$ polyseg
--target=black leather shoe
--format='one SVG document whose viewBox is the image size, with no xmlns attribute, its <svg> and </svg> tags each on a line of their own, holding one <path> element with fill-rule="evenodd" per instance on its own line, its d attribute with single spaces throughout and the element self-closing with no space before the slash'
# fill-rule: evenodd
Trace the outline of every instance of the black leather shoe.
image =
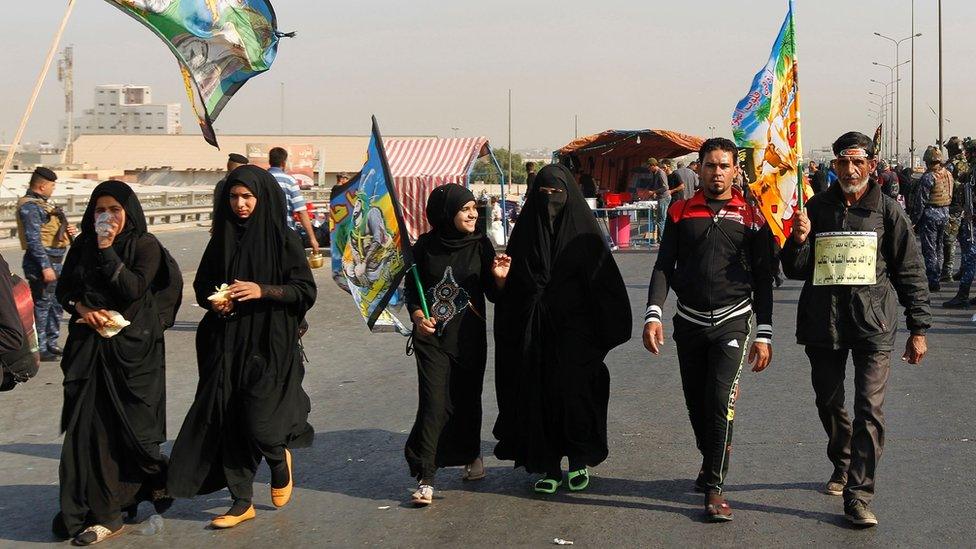
<svg viewBox="0 0 976 549">
<path fill-rule="evenodd" d="M 40 354 L 40 362 L 57 362 L 61 360 L 61 356 L 48 352 L 44 352 Z"/>
<path fill-rule="evenodd" d="M 59 346 L 55 344 L 56 345 L 49 345 L 48 348 L 48 352 L 55 355 L 60 356 L 64 355 L 63 354 L 63 349 L 59 347 Z"/>
<path fill-rule="evenodd" d="M 952 309 L 968 309 L 970 302 L 968 296 L 958 295 L 948 301 L 944 302 L 942 305 L 943 308 Z"/>
</svg>

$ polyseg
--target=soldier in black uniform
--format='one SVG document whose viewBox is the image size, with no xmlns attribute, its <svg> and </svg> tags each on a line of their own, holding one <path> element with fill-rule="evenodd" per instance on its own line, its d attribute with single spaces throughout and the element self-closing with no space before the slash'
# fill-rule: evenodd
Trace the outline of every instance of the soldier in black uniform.
<svg viewBox="0 0 976 549">
<path fill-rule="evenodd" d="M 948 282 L 952 280 L 953 269 L 955 262 L 955 245 L 960 229 L 960 225 L 963 213 L 962 202 L 962 193 L 959 189 L 968 173 L 969 168 L 962 150 L 962 143 L 958 136 L 953 136 L 946 143 L 946 149 L 949 156 L 945 166 L 953 178 L 953 188 L 952 199 L 949 206 L 949 216 L 942 240 L 942 266 L 940 278 L 940 282 Z"/>
<path fill-rule="evenodd" d="M 75 228 L 69 224 L 61 208 L 49 201 L 54 191 L 57 175 L 49 168 L 39 167 L 32 174 L 27 192 L 17 203 L 17 221 L 21 247 L 25 252 L 22 263 L 25 276 L 29 283 L 34 304 L 34 315 L 39 348 L 42 361 L 57 361 L 63 352 L 58 343 L 62 310 L 55 297 L 55 292 L 61 269 L 61 265 L 71 238 L 75 235 Z"/>
<path fill-rule="evenodd" d="M 937 147 L 928 147 L 922 157 L 928 169 L 915 186 L 907 209 L 921 243 L 921 252 L 925 262 L 929 291 L 937 291 L 941 289 L 940 283 L 942 256 L 941 243 L 949 217 L 949 206 L 952 200 L 953 180 L 952 176 L 942 163 L 942 153 Z"/>
</svg>

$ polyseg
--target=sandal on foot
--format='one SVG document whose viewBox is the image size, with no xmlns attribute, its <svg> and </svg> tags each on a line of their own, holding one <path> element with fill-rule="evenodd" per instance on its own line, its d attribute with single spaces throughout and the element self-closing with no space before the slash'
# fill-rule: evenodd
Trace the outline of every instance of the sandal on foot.
<svg viewBox="0 0 976 549">
<path fill-rule="evenodd" d="M 538 493 L 549 494 L 555 494 L 558 488 L 562 486 L 562 481 L 549 478 L 543 478 L 534 483 L 534 491 Z"/>
<path fill-rule="evenodd" d="M 480 456 L 471 463 L 465 466 L 462 478 L 463 481 L 475 481 L 483 479 L 486 475 L 486 471 L 483 464 L 483 460 Z"/>
<path fill-rule="evenodd" d="M 84 546 L 93 545 L 99 543 L 122 533 L 124 526 L 121 526 L 114 531 L 103 525 L 93 525 L 88 527 L 78 534 L 73 540 L 73 544 L 77 546 Z"/>
<path fill-rule="evenodd" d="M 581 491 L 587 488 L 589 484 L 589 477 L 587 469 L 585 467 L 581 469 L 569 472 L 567 476 L 569 488 L 572 491 Z"/>
<path fill-rule="evenodd" d="M 706 503 L 705 508 L 709 522 L 728 522 L 733 519 L 732 510 L 726 499 L 721 494 L 711 493 L 706 496 Z"/>
<path fill-rule="evenodd" d="M 412 493 L 411 498 L 412 503 L 416 506 L 421 507 L 429 505 L 432 503 L 433 495 L 433 486 L 426 484 L 420 484 L 415 492 Z"/>
</svg>

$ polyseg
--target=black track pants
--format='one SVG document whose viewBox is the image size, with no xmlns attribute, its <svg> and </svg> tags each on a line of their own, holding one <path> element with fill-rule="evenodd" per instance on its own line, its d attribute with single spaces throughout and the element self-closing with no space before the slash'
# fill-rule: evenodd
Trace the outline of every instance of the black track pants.
<svg viewBox="0 0 976 549">
<path fill-rule="evenodd" d="M 721 493 L 728 469 L 732 443 L 734 408 L 738 392 L 739 380 L 751 329 L 751 315 L 744 315 L 726 321 L 718 326 L 703 326 L 690 322 L 679 316 L 674 319 L 674 338 L 676 342 L 683 390 L 697 445 L 702 457 L 703 478 L 707 491 Z"/>
</svg>

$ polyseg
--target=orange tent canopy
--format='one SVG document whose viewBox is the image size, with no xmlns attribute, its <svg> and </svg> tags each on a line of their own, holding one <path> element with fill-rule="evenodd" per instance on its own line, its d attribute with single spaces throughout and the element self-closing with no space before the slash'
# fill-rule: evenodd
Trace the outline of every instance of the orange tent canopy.
<svg viewBox="0 0 976 549">
<path fill-rule="evenodd" d="M 598 183 L 598 187 L 613 191 L 626 190 L 628 176 L 633 168 L 637 167 L 651 157 L 659 159 L 679 157 L 699 150 L 704 138 L 667 130 L 651 129 L 642 130 L 610 130 L 576 139 L 557 151 L 557 155 L 562 158 L 568 157 L 572 159 L 572 165 L 584 173 L 590 174 Z"/>
</svg>

